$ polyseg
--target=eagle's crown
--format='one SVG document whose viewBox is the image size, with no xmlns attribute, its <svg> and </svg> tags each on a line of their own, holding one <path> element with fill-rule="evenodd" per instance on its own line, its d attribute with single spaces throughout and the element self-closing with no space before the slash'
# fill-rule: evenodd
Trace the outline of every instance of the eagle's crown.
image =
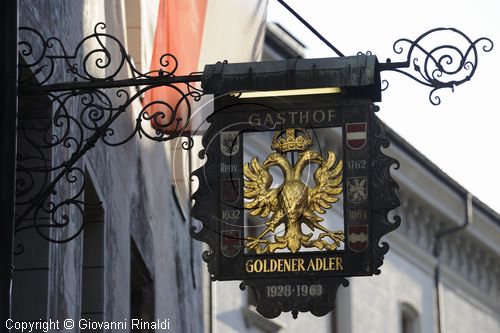
<svg viewBox="0 0 500 333">
<path fill-rule="evenodd" d="M 308 147 L 312 145 L 312 140 L 310 136 L 307 131 L 301 128 L 288 128 L 281 131 L 275 132 L 273 139 L 272 145 L 272 149 L 279 153 L 285 153 L 291 151 L 304 151 L 308 149 Z"/>
</svg>

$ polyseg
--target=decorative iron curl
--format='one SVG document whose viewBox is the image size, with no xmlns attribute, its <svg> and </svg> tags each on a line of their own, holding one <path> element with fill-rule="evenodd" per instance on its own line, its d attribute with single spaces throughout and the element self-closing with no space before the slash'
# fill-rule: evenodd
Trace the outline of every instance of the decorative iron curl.
<svg viewBox="0 0 500 333">
<path fill-rule="evenodd" d="M 357 54 L 358 56 L 362 55 L 371 56 L 372 54 L 373 53 L 369 50 L 365 51 L 367 52 L 358 51 Z"/>
<path fill-rule="evenodd" d="M 74 239 L 80 235 L 83 230 L 84 206 L 84 202 L 80 199 L 83 193 L 85 186 L 85 174 L 82 168 L 76 167 L 70 167 L 67 171 L 60 179 L 51 186 L 47 186 L 43 194 L 38 197 L 35 205 L 25 205 L 32 209 L 23 211 L 28 214 L 22 219 L 16 214 L 15 232 L 16 238 L 15 250 L 14 254 L 18 255 L 24 253 L 24 246 L 19 235 L 29 230 L 35 230 L 39 236 L 48 241 L 54 243 L 65 243 Z M 64 192 L 63 199 L 58 201 L 56 195 L 59 191 Z M 75 220 L 79 221 L 78 226 L 69 222 Z"/>
<path fill-rule="evenodd" d="M 183 137 L 182 147 L 186 150 L 192 148 L 194 142 L 190 135 L 190 120 L 192 112 L 192 103 L 200 100 L 204 92 L 193 84 L 201 79 L 200 73 L 193 73 L 187 76 L 175 76 L 178 65 L 177 59 L 172 54 L 165 54 L 159 58 L 159 69 L 143 73 L 138 71 L 118 39 L 103 32 L 105 25 L 99 22 L 91 34 L 78 43 L 73 53 L 68 53 L 60 38 L 45 38 L 37 31 L 31 28 L 20 28 L 19 54 L 22 60 L 19 66 L 19 84 L 22 103 L 26 103 L 19 122 L 19 134 L 23 147 L 18 156 L 16 187 L 16 234 L 29 230 L 35 230 L 43 238 L 50 242 L 63 243 L 71 241 L 81 233 L 83 226 L 69 222 L 75 219 L 82 222 L 85 202 L 81 199 L 85 184 L 85 174 L 81 167 L 80 159 L 98 143 L 110 146 L 121 146 L 137 136 L 160 142 Z M 140 107 L 134 123 L 116 128 L 116 120 L 148 91 L 160 87 L 169 90 L 173 98 L 170 102 L 159 100 L 148 102 Z M 52 81 L 68 74 L 73 81 L 61 83 Z M 24 252 L 23 244 L 16 244 L 16 254 Z M 124 73 L 133 75 L 128 79 L 116 79 Z M 93 43 L 94 48 L 87 48 L 87 43 Z M 130 90 L 124 87 L 137 87 Z"/>
<path fill-rule="evenodd" d="M 372 198 L 372 217 L 377 226 L 373 231 L 374 249 L 373 256 L 374 274 L 380 274 L 380 268 L 383 264 L 384 256 L 389 250 L 389 244 L 385 242 L 380 243 L 383 236 L 399 227 L 401 220 L 397 215 L 393 216 L 392 221 L 389 218 L 389 212 L 397 208 L 400 204 L 397 192 L 400 188 L 391 175 L 391 169 L 397 170 L 400 165 L 397 160 L 387 155 L 383 152 L 382 148 L 388 148 L 390 144 L 385 128 L 381 120 L 373 114 L 370 120 L 372 128 L 371 146 L 372 156 L 372 189 L 377 195 Z"/>
<path fill-rule="evenodd" d="M 83 201 L 78 199 L 83 190 L 83 185 L 79 189 L 77 195 L 63 200 L 59 204 L 53 201 L 58 188 L 75 188 L 76 184 L 83 184 L 84 174 L 77 166 L 79 160 L 99 142 L 109 146 L 119 146 L 128 142 L 138 134 L 139 138 L 145 137 L 151 140 L 162 142 L 181 137 L 188 138 L 182 144 L 183 149 L 189 149 L 195 144 L 189 132 L 189 120 L 192 112 L 191 99 L 200 99 L 202 94 L 198 89 L 187 93 L 176 85 L 161 85 L 157 84 L 142 88 L 132 95 L 124 89 L 115 89 L 114 94 L 97 89 L 67 92 L 58 94 L 49 94 L 49 99 L 46 103 L 53 108 L 52 116 L 39 110 L 24 116 L 20 122 L 20 131 L 21 139 L 29 149 L 18 154 L 18 168 L 16 188 L 18 210 L 16 232 L 34 228 L 45 239 L 59 243 L 73 240 L 81 231 L 82 226 L 76 233 L 58 240 L 51 236 L 48 231 L 52 228 L 61 229 L 68 226 L 65 216 L 59 218 L 62 222 L 55 221 L 55 216 L 64 207 L 75 207 L 83 213 Z M 121 126 L 119 130 L 115 128 L 116 120 L 121 114 L 125 113 L 130 105 L 147 91 L 159 86 L 166 87 L 178 94 L 178 102 L 173 106 L 162 100 L 148 102 L 137 114 L 135 124 L 129 127 Z M 41 215 L 45 219 L 50 216 L 51 223 L 39 224 Z M 153 113 L 150 107 L 159 105 L 164 108 Z M 58 152 L 56 159 L 50 157 L 53 150 Z M 33 221 L 33 225 L 24 225 L 27 220 Z M 77 113 L 73 111 L 75 104 L 79 109 Z M 181 107 L 184 112 L 181 118 Z"/>
<path fill-rule="evenodd" d="M 381 91 L 384 91 L 388 89 L 389 85 L 389 81 L 384 79 L 385 80 L 381 80 Z"/>
<path fill-rule="evenodd" d="M 100 22 L 95 25 L 93 33 L 85 37 L 77 44 L 72 53 L 67 51 L 61 39 L 54 37 L 46 38 L 39 32 L 33 28 L 25 27 L 18 28 L 20 33 L 18 46 L 20 54 L 25 61 L 19 66 L 20 72 L 20 83 L 39 86 L 49 82 L 55 73 L 59 74 L 58 66 L 72 77 L 72 81 L 86 81 L 90 82 L 111 81 L 121 74 L 128 75 L 127 70 L 136 78 L 172 77 L 178 68 L 178 62 L 175 56 L 167 53 L 161 56 L 158 63 L 159 69 L 143 73 L 136 68 L 122 43 L 115 36 L 105 33 L 106 27 L 105 23 Z"/>
<path fill-rule="evenodd" d="M 407 55 L 406 61 L 394 63 L 388 58 L 386 64 L 380 64 L 381 71 L 388 70 L 400 73 L 416 81 L 421 84 L 432 88 L 429 94 L 429 101 L 434 105 L 440 105 L 441 99 L 436 93 L 439 89 L 446 88 L 454 90 L 454 87 L 464 83 L 470 80 L 476 71 L 478 63 L 478 48 L 484 52 L 490 52 L 493 48 L 493 43 L 489 38 L 483 37 L 477 39 L 473 41 L 469 37 L 459 30 L 454 28 L 436 28 L 426 32 L 413 41 L 406 38 L 401 38 L 394 43 L 393 47 L 394 53 Z M 448 44 L 435 46 L 435 41 L 438 36 L 445 33 L 453 35 L 456 40 L 456 44 Z M 412 71 L 403 69 L 411 67 Z"/>
</svg>

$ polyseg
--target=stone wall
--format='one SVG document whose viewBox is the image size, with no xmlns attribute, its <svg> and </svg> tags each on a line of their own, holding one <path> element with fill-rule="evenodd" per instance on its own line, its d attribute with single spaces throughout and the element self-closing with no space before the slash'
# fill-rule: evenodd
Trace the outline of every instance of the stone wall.
<svg viewBox="0 0 500 333">
<path fill-rule="evenodd" d="M 104 318 L 108 321 L 122 321 L 130 317 L 130 239 L 133 238 L 154 282 L 156 319 L 169 319 L 172 331 L 181 332 L 203 332 L 202 287 L 200 268 L 201 252 L 200 245 L 191 243 L 188 218 L 181 215 L 174 201 L 170 173 L 171 157 L 166 144 L 149 142 L 135 137 L 126 144 L 113 148 L 100 141 L 76 164 L 88 172 L 104 208 L 105 247 L 104 260 Z M 96 23 L 103 21 L 107 23 L 107 32 L 124 41 L 126 37 L 125 9 L 122 1 L 78 0 L 62 0 L 46 1 L 20 0 L 20 26 L 33 27 L 45 36 L 58 36 L 69 53 L 85 35 L 92 33 Z M 50 244 L 48 299 L 28 300 L 48 304 L 48 318 L 55 320 L 69 318 L 76 319 L 80 318 L 82 237 L 80 236 L 67 244 Z M 114 122 L 115 136 L 120 137 L 132 132 L 139 105 L 135 104 Z M 64 213 L 69 215 L 70 229 L 78 228 L 82 218 L 76 208 L 69 206 Z M 54 74 L 54 82 L 67 82 L 73 79 L 63 66 Z M 61 198 L 77 190 L 78 186 L 65 184 L 55 196 Z M 60 147 L 53 150 L 54 160 L 62 160 L 71 154 Z M 81 105 L 72 102 L 70 112 L 76 116 L 81 110 Z M 84 50 L 91 50 L 93 45 L 85 45 Z M 116 78 L 127 77 L 126 71 Z M 80 56 L 74 61 L 81 65 Z"/>
</svg>

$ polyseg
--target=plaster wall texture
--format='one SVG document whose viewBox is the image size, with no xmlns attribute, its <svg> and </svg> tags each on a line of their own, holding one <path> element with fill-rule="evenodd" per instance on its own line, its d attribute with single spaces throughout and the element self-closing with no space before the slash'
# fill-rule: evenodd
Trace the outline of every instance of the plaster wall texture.
<svg viewBox="0 0 500 333">
<path fill-rule="evenodd" d="M 394 242 L 390 242 L 392 248 L 386 258 L 380 275 L 367 278 L 351 278 L 349 289 L 350 303 L 344 311 L 350 318 L 346 321 L 346 316 L 339 318 L 339 332 L 401 332 L 401 312 L 403 304 L 409 304 L 418 312 L 417 324 L 420 332 L 437 332 L 436 307 L 436 297 L 434 293 L 434 280 L 432 267 L 418 259 L 420 263 L 416 264 L 407 258 L 412 249 L 404 248 Z M 500 328 L 500 322 L 497 310 L 478 300 L 475 296 L 464 289 L 465 281 L 458 285 L 456 281 L 450 281 L 446 275 L 442 278 L 442 310 L 443 332 L 498 332 Z M 347 306 L 340 304 L 340 309 Z M 419 254 L 414 254 L 414 260 Z"/>
<path fill-rule="evenodd" d="M 235 297 L 236 292 L 241 292 L 239 289 L 239 281 L 225 281 L 223 282 L 215 282 L 212 284 L 214 307 L 214 313 L 215 313 L 213 326 L 214 332 L 223 332 L 234 333 L 244 331 L 246 331 L 246 329 L 241 309 L 245 304 L 246 298 L 239 296 Z"/>
<path fill-rule="evenodd" d="M 351 278 L 349 287 L 351 300 L 350 319 L 351 332 L 383 332 L 392 333 L 401 332 L 400 322 L 397 318 L 400 318 L 401 305 L 405 303 L 413 306 L 419 315 L 420 332 L 434 332 L 433 308 L 433 278 L 420 270 L 393 252 L 389 252 L 380 275 L 367 278 Z M 340 319 L 340 330 L 342 333 L 344 324 Z"/>
</svg>

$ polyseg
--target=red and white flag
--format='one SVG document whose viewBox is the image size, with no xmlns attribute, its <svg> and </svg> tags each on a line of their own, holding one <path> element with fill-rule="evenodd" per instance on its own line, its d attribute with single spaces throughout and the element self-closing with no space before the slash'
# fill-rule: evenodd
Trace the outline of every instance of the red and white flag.
<svg viewBox="0 0 500 333">
<path fill-rule="evenodd" d="M 150 70 L 162 69 L 167 73 L 172 72 L 174 63 L 172 60 L 168 66 L 160 65 L 160 58 L 165 54 L 173 54 L 177 60 L 176 76 L 184 75 L 203 70 L 204 64 L 211 64 L 224 60 L 231 62 L 247 62 L 259 60 L 263 46 L 267 8 L 267 0 L 160 0 L 159 10 L 155 32 Z M 167 105 L 175 109 L 182 93 L 187 93 L 187 86 L 183 84 L 175 84 L 179 91 L 171 87 L 157 87 L 146 92 L 143 101 L 143 106 L 148 106 L 147 111 L 149 116 L 163 113 L 164 117 L 155 117 L 157 124 L 152 120 L 152 124 L 157 130 L 167 133 L 183 131 L 194 131 L 204 120 L 209 113 L 213 110 L 213 106 L 208 99 L 195 104 L 191 102 L 191 107 L 203 107 L 200 113 L 193 109 L 189 110 L 187 103 L 181 101 L 173 122 L 171 117 L 172 111 Z"/>
<path fill-rule="evenodd" d="M 162 69 L 167 75 L 175 70 L 175 76 L 186 75 L 197 71 L 202 41 L 207 4 L 207 0 L 160 0 L 150 68 L 152 71 Z M 187 85 L 179 84 L 174 87 L 162 86 L 151 89 L 146 92 L 142 103 L 152 120 L 152 126 L 159 131 L 167 133 L 179 132 L 183 130 L 187 130 L 188 106 L 186 102 L 177 106 L 183 94 L 187 93 Z M 178 62 L 168 57 L 161 59 L 164 54 L 173 54 Z M 171 115 L 176 111 L 175 118 Z M 163 117 L 153 116 L 163 114 Z"/>
<path fill-rule="evenodd" d="M 361 123 L 346 123 L 346 141 L 349 148 L 354 149 L 360 149 L 364 147 L 367 141 L 367 125 L 366 121 Z"/>
</svg>

